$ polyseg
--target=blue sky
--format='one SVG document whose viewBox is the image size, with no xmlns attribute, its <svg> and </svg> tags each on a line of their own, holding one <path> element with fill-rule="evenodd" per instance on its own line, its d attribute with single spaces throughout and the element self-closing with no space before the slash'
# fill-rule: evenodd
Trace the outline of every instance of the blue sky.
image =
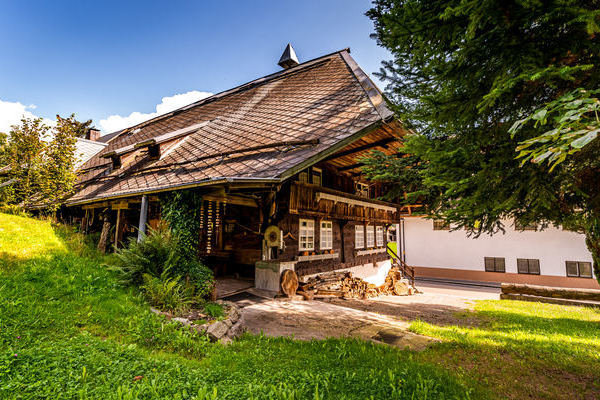
<svg viewBox="0 0 600 400">
<path fill-rule="evenodd" d="M 365 0 L 248 1 L 232 2 L 201 1 L 21 1 L 0 1 L 0 130 L 20 112 L 52 119 L 56 113 L 65 114 L 76 112 L 78 119 L 91 119 L 106 131 L 115 126 L 137 121 L 148 113 L 165 110 L 182 102 L 191 102 L 209 93 L 216 93 L 278 70 L 277 62 L 286 44 L 291 41 L 301 62 L 347 47 L 351 48 L 352 55 L 367 73 L 373 73 L 389 55 L 369 37 L 373 30 L 373 24 L 364 14 L 371 4 Z M 136 118 L 125 118 L 134 112 L 141 113 Z"/>
</svg>

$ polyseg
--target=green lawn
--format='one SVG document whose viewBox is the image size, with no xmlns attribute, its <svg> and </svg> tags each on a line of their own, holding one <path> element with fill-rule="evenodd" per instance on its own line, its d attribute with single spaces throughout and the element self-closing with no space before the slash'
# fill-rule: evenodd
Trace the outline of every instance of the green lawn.
<svg viewBox="0 0 600 400">
<path fill-rule="evenodd" d="M 305 399 L 372 399 L 563 398 L 596 398 L 599 392 L 600 312 L 587 309 L 502 301 L 478 303 L 476 312 L 465 316 L 466 320 L 478 322 L 475 328 L 438 326 L 417 322 L 411 326 L 414 331 L 441 338 L 443 342 L 421 353 L 400 350 L 355 340 L 340 339 L 306 342 L 247 335 L 229 346 L 210 344 L 206 339 L 155 316 L 136 292 L 124 288 L 85 239 L 64 227 L 35 219 L 0 214 L 0 399 L 46 398 L 51 399 L 208 399 L 218 398 Z"/>
</svg>

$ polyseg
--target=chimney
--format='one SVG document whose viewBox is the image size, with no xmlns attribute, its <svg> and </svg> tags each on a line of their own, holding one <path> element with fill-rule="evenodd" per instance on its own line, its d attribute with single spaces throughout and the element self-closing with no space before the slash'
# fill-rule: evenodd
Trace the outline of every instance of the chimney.
<svg viewBox="0 0 600 400">
<path fill-rule="evenodd" d="M 295 66 L 299 64 L 299 62 L 295 52 L 292 46 L 288 43 L 278 63 L 282 68 L 287 69 L 288 69 Z"/>
<path fill-rule="evenodd" d="M 100 137 L 100 130 L 99 130 L 95 128 L 90 128 L 88 131 L 87 135 L 86 133 L 86 139 L 88 139 L 94 141 L 98 141 L 98 140 Z"/>
</svg>

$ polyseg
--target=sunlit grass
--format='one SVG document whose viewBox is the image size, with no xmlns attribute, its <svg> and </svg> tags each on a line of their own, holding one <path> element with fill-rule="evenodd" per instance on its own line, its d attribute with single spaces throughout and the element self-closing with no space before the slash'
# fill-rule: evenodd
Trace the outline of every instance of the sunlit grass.
<svg viewBox="0 0 600 400">
<path fill-rule="evenodd" d="M 35 257 L 43 257 L 62 252 L 63 253 L 67 251 L 66 246 L 54 230 L 49 220 L 38 220 L 30 218 L 5 214 L 0 214 L 0 255 L 4 260 L 9 259 L 15 259 L 24 260 Z"/>
</svg>

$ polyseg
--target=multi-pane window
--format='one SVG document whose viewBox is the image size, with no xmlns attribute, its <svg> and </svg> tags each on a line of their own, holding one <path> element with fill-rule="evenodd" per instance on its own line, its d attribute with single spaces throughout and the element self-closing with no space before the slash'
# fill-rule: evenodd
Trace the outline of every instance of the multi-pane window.
<svg viewBox="0 0 600 400">
<path fill-rule="evenodd" d="M 579 277 L 592 278 L 592 266 L 591 262 L 571 261 L 566 261 L 566 272 L 568 277 Z"/>
<path fill-rule="evenodd" d="M 368 198 L 369 198 L 369 185 L 367 184 L 358 182 L 357 184 L 356 182 L 356 194 L 361 197 Z"/>
<path fill-rule="evenodd" d="M 355 248 L 364 248 L 364 242 L 365 236 L 364 225 L 356 225 L 355 228 Z"/>
<path fill-rule="evenodd" d="M 517 259 L 517 265 L 518 273 L 523 274 L 531 274 L 540 275 L 540 264 L 539 259 Z"/>
<path fill-rule="evenodd" d="M 299 248 L 301 251 L 306 250 L 314 250 L 314 220 L 306 219 L 300 219 L 299 224 Z"/>
<path fill-rule="evenodd" d="M 303 171 L 299 173 L 298 178 L 299 181 L 304 183 L 308 183 L 308 177 L 309 179 L 308 171 Z"/>
<path fill-rule="evenodd" d="M 366 244 L 367 248 L 371 248 L 375 246 L 375 235 L 374 226 L 370 225 L 366 227 Z"/>
<path fill-rule="evenodd" d="M 485 267 L 485 271 L 490 272 L 505 272 L 505 258 L 495 257 L 484 257 Z"/>
<path fill-rule="evenodd" d="M 443 220 L 437 219 L 438 220 L 433 220 L 433 230 L 450 230 L 450 226 L 447 222 Z"/>
<path fill-rule="evenodd" d="M 537 229 L 537 224 L 535 223 L 530 223 L 524 224 L 520 222 L 515 220 L 515 225 L 514 223 L 515 229 L 515 230 L 520 231 L 536 231 Z"/>
<path fill-rule="evenodd" d="M 333 238 L 332 221 L 321 221 L 320 228 L 320 250 L 328 250 L 333 248 Z"/>
<path fill-rule="evenodd" d="M 384 246 L 384 230 L 383 226 L 377 226 L 376 229 L 376 243 L 378 247 Z"/>
<path fill-rule="evenodd" d="M 322 170 L 317 168 L 312 167 L 312 184 L 321 186 L 322 184 Z"/>
</svg>

